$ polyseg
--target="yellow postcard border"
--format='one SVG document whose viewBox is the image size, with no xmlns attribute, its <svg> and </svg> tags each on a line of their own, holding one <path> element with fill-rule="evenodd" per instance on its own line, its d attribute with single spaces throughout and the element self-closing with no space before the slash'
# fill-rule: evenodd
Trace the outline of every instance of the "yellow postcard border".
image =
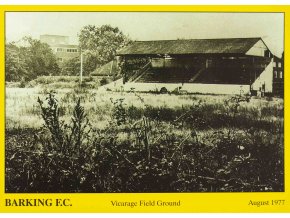
<svg viewBox="0 0 290 218">
<path fill-rule="evenodd" d="M 0 212 L 102 212 L 290 212 L 290 192 L 289 185 L 290 180 L 289 167 L 290 162 L 288 158 L 290 154 L 289 143 L 289 138 L 286 137 L 289 130 L 289 124 L 285 121 L 285 144 L 284 142 L 285 150 L 284 156 L 285 164 L 285 192 L 257 193 L 133 193 L 127 194 L 121 193 L 115 194 L 111 193 L 91 194 L 81 194 L 77 193 L 69 194 L 9 194 L 5 193 L 4 185 L 5 181 L 5 87 L 5 55 L 4 42 L 5 38 L 4 19 L 5 12 L 48 11 L 69 11 L 73 12 L 80 11 L 84 12 L 93 11 L 103 11 L 152 12 L 277 12 L 284 13 L 285 28 L 284 37 L 285 61 L 285 70 L 288 69 L 290 54 L 286 51 L 290 50 L 289 40 L 285 36 L 289 35 L 290 27 L 290 6 L 217 6 L 213 5 L 209 6 L 197 6 L 189 5 L 179 6 L 161 5 L 157 6 L 141 5 L 131 5 L 127 6 L 123 5 L 101 6 L 94 5 L 80 6 L 71 6 L 67 5 L 57 6 L 50 6 L 46 5 L 38 6 L 34 5 L 12 6 L 0 6 L 0 27 L 1 31 L 0 38 L 1 45 L 0 62 L 1 71 L 0 76 L 1 85 L 0 98 L 0 106 L 1 110 L 0 117 L 1 122 L 0 127 L 1 136 L 0 151 Z M 25 198 L 32 199 L 36 198 L 45 199 L 51 199 L 54 203 L 59 198 L 63 203 L 65 199 L 70 199 L 65 202 L 68 206 L 56 206 L 55 203 L 51 206 L 41 207 L 9 207 L 5 206 L 5 199 L 15 199 Z M 144 200 L 181 201 L 181 206 L 177 207 L 143 206 L 133 207 L 112 207 L 111 200 L 130 201 L 137 201 Z M 278 206 L 248 206 L 250 200 L 256 201 L 285 200 L 285 204 Z M 288 103 L 289 88 L 287 80 L 288 76 L 286 70 L 284 79 L 285 83 L 285 107 Z M 285 109 L 285 120 L 287 121 L 289 116 L 289 112 Z"/>
</svg>

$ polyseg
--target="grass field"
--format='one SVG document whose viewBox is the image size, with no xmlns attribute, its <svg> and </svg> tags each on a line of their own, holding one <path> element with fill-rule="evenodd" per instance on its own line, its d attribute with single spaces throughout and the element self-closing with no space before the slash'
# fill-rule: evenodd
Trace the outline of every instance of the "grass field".
<svg viewBox="0 0 290 218">
<path fill-rule="evenodd" d="M 284 191 L 283 137 L 284 107 L 283 99 L 275 98 L 247 98 L 243 96 L 213 95 L 185 95 L 115 92 L 97 91 L 97 85 L 92 85 L 81 88 L 65 85 L 60 89 L 41 78 L 36 84 L 47 84 L 43 86 L 35 85 L 30 88 L 6 88 L 6 192 L 141 192 L 238 191 Z M 49 96 L 51 89 L 55 93 Z"/>
</svg>

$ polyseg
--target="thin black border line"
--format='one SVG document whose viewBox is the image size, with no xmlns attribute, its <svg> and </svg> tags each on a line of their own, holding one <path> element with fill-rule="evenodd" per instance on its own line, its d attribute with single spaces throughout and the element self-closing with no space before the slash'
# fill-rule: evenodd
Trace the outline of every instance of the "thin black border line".
<svg viewBox="0 0 290 218">
<path fill-rule="evenodd" d="M 3 11 L 4 19 L 4 80 L 4 139 L 4 169 L 3 173 L 4 177 L 4 194 L 12 195 L 17 194 L 29 194 L 27 195 L 36 194 L 80 194 L 141 194 L 238 194 L 242 193 L 249 194 L 263 194 L 282 193 L 286 194 L 286 187 L 285 180 L 286 182 L 285 161 L 286 157 L 285 153 L 285 36 L 286 22 L 285 24 L 286 11 L 280 12 L 248 12 L 244 11 L 240 12 L 226 11 L 227 12 L 219 11 L 11 11 L 7 10 Z M 284 176 L 283 187 L 284 191 L 278 192 L 117 192 L 119 193 L 111 192 L 70 192 L 66 193 L 58 192 L 48 192 L 50 193 L 43 192 L 39 193 L 39 192 L 33 193 L 29 192 L 29 193 L 24 192 L 18 193 L 20 192 L 6 192 L 6 174 L 5 176 L 6 168 L 6 142 L 5 144 L 6 136 L 6 76 L 5 54 L 6 48 L 6 14 L 11 12 L 16 13 L 49 13 L 56 13 L 54 12 L 63 13 L 123 13 L 129 13 L 127 12 L 136 13 L 218 13 L 216 14 L 230 13 L 234 14 L 241 13 L 241 14 L 248 13 L 253 13 L 257 14 L 266 13 L 264 14 L 271 13 L 279 13 L 283 14 L 283 20 L 284 24 L 283 33 L 283 39 L 284 61 L 284 78 L 283 91 L 284 95 L 283 102 L 284 109 L 283 114 L 283 152 L 284 160 L 283 158 L 284 167 L 284 171 L 283 178 Z"/>
</svg>

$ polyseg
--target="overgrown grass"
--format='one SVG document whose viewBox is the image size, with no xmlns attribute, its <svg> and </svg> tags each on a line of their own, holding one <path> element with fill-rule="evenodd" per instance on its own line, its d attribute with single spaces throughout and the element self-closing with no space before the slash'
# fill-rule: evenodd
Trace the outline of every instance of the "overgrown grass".
<svg viewBox="0 0 290 218">
<path fill-rule="evenodd" d="M 27 82 L 23 81 L 24 82 L 6 82 L 6 87 L 11 88 L 40 88 L 45 90 L 46 89 L 71 89 L 76 88 L 80 86 L 80 77 L 78 76 L 40 76 L 35 79 L 31 81 Z M 103 85 L 99 82 L 103 79 L 101 77 L 84 76 L 82 80 L 82 87 L 87 88 L 97 88 L 101 85 Z"/>
<path fill-rule="evenodd" d="M 150 118 L 165 121 L 175 120 L 187 111 L 194 109 L 196 117 L 186 117 L 186 119 L 182 119 L 184 123 L 188 123 L 193 122 L 198 115 L 200 121 L 199 123 L 201 127 L 204 120 L 204 128 L 216 128 L 223 127 L 225 122 L 221 122 L 221 120 L 230 119 L 227 115 L 227 110 L 225 106 L 225 101 L 230 97 L 226 96 L 190 95 L 171 95 L 167 94 L 161 95 L 147 94 L 103 92 L 98 92 L 93 89 L 75 87 L 72 89 L 61 89 L 57 90 L 53 89 L 29 88 L 22 89 L 18 88 L 10 88 L 6 89 L 6 119 L 10 121 L 6 123 L 6 128 L 11 129 L 18 127 L 40 128 L 42 124 L 40 117 L 40 111 L 36 100 L 38 96 L 42 96 L 47 94 L 51 91 L 55 91 L 56 98 L 58 99 L 61 112 L 61 116 L 64 120 L 68 120 L 73 110 L 76 101 L 80 98 L 88 115 L 91 120 L 107 120 L 112 114 L 113 105 L 111 102 L 119 99 L 123 99 L 123 105 L 128 111 L 128 115 L 139 119 L 144 112 Z M 246 128 L 252 125 L 259 125 L 263 128 L 269 128 L 262 125 L 276 125 L 283 122 L 283 115 L 284 107 L 282 99 L 274 99 L 270 101 L 266 99 L 251 99 L 249 103 L 242 102 L 239 108 L 239 112 L 236 117 L 241 122 L 236 122 L 239 126 L 242 125 Z M 32 119 L 38 119 L 40 122 L 25 122 L 24 117 L 29 117 Z M 101 127 L 98 122 L 95 121 L 96 127 Z M 250 121 L 255 119 L 255 122 Z"/>
<path fill-rule="evenodd" d="M 19 95 L 17 91 L 7 90 L 6 125 L 6 192 L 185 192 L 262 191 L 284 191 L 283 101 L 279 99 L 249 99 L 242 96 L 173 95 L 162 95 L 127 93 L 99 93 L 92 90 L 76 88 L 77 89 L 63 90 L 53 94 L 47 91 L 33 89 Z M 39 121 L 33 123 L 21 119 L 25 115 Z"/>
</svg>

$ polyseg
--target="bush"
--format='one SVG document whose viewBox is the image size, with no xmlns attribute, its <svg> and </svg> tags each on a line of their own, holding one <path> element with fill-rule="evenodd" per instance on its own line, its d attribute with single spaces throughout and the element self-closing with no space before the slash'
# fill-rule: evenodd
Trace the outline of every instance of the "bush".
<svg viewBox="0 0 290 218">
<path fill-rule="evenodd" d="M 19 88 L 25 88 L 26 84 L 26 82 L 24 78 L 22 78 L 19 85 Z"/>
<path fill-rule="evenodd" d="M 164 87 L 162 87 L 160 90 L 161 95 L 162 94 L 164 94 L 168 93 L 168 90 Z"/>
<path fill-rule="evenodd" d="M 100 81 L 100 85 L 102 86 L 108 84 L 109 82 L 109 80 L 105 77 L 103 77 Z"/>
</svg>

